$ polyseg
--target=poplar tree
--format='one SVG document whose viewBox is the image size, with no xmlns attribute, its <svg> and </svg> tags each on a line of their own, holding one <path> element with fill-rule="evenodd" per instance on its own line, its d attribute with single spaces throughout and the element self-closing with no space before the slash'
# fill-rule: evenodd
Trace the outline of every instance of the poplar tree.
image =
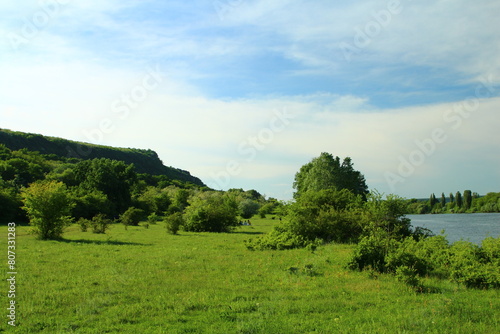
<svg viewBox="0 0 500 334">
<path fill-rule="evenodd" d="M 470 190 L 466 190 L 464 191 L 463 200 L 463 205 L 465 209 L 466 210 L 470 209 L 472 205 L 472 193 Z"/>
<path fill-rule="evenodd" d="M 462 196 L 460 192 L 458 190 L 455 196 L 456 207 L 461 208 L 463 203 L 462 202 Z"/>
<path fill-rule="evenodd" d="M 445 193 L 442 193 L 441 198 L 441 206 L 444 207 L 446 206 L 446 198 L 444 194 Z"/>
</svg>

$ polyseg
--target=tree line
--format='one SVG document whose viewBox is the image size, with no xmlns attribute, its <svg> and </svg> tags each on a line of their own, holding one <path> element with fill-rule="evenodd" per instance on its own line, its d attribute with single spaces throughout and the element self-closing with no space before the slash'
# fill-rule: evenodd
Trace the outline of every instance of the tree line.
<svg viewBox="0 0 500 334">
<path fill-rule="evenodd" d="M 451 193 L 447 197 L 443 192 L 439 198 L 434 193 L 430 195 L 429 200 L 422 200 L 414 199 L 408 200 L 408 214 L 426 214 L 431 213 L 435 214 L 446 213 L 487 213 L 500 212 L 500 192 L 493 192 L 489 193 L 484 196 L 480 196 L 477 192 L 473 192 L 470 190 L 465 190 L 462 194 L 459 190 L 455 194 Z"/>
<path fill-rule="evenodd" d="M 90 228 L 96 233 L 104 233 L 114 223 L 121 223 L 126 226 L 137 225 L 141 222 L 148 224 L 165 220 L 169 232 L 176 233 L 181 227 L 187 231 L 229 232 L 239 225 L 238 215 L 247 219 L 258 213 L 264 215 L 274 212 L 281 204 L 278 200 L 271 198 L 267 199 L 255 190 L 232 189 L 226 192 L 214 191 L 204 186 L 171 179 L 164 175 L 154 175 L 136 172 L 135 166 L 122 161 L 100 158 L 89 160 L 81 160 L 53 155 L 46 155 L 24 149 L 13 151 L 0 144 L 0 223 L 17 222 L 29 222 L 40 239 L 61 239 L 66 226 L 77 222 L 85 232 Z"/>
</svg>

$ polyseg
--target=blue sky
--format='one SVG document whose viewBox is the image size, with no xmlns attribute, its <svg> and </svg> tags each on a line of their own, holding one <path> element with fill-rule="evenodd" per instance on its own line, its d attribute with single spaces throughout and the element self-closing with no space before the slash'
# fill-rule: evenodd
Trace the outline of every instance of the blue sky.
<svg viewBox="0 0 500 334">
<path fill-rule="evenodd" d="M 294 175 L 301 166 L 324 151 L 343 157 L 350 156 L 356 168 L 363 172 L 370 188 L 407 197 L 426 197 L 432 192 L 446 194 L 467 189 L 483 194 L 500 190 L 499 120 L 500 100 L 500 41 L 496 25 L 499 1 L 416 1 L 404 0 L 351 2 L 347 1 L 251 0 L 181 1 L 46 0 L 0 3 L 0 127 L 107 145 L 155 149 L 165 164 L 188 170 L 210 186 L 219 189 L 235 188 L 255 189 L 268 196 L 290 200 Z"/>
</svg>

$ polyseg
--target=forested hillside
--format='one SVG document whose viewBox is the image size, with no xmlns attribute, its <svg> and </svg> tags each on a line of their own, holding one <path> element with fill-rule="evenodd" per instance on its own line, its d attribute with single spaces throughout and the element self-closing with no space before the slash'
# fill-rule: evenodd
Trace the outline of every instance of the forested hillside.
<svg viewBox="0 0 500 334">
<path fill-rule="evenodd" d="M 127 164 L 134 164 L 136 172 L 154 175 L 163 175 L 171 179 L 194 184 L 200 186 L 204 186 L 203 182 L 198 178 L 192 175 L 187 171 L 172 167 L 165 166 L 158 156 L 156 152 L 150 150 L 126 148 L 119 148 L 72 141 L 60 138 L 50 137 L 37 134 L 10 131 L 5 129 L 0 129 L 0 144 L 4 144 L 8 148 L 13 151 L 24 149 L 31 151 L 36 151 L 43 155 L 55 155 L 60 158 L 74 158 L 84 160 L 89 160 L 97 158 L 105 158 L 113 160 L 123 161 Z"/>
</svg>

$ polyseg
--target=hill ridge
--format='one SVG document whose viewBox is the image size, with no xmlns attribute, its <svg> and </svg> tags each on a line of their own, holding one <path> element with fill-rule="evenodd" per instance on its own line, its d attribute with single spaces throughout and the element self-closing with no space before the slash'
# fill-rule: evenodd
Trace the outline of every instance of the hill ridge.
<svg viewBox="0 0 500 334">
<path fill-rule="evenodd" d="M 33 133 L 29 133 L 0 128 L 0 144 L 4 144 L 9 149 L 14 150 L 27 149 L 31 151 L 37 151 L 41 154 L 54 155 L 61 157 L 88 160 L 96 158 L 108 158 L 114 160 L 119 160 L 128 164 L 133 163 L 138 173 L 145 173 L 153 175 L 164 175 L 172 179 L 190 183 L 201 186 L 206 186 L 200 179 L 192 175 L 188 171 L 170 166 L 165 166 L 156 152 L 150 149 L 123 148 L 87 143 Z"/>
</svg>

